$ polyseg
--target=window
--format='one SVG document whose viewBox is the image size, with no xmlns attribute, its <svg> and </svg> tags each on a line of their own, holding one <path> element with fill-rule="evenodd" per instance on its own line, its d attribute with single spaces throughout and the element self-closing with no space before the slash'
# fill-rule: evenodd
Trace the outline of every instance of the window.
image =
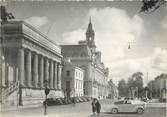
<svg viewBox="0 0 167 117">
<path fill-rule="evenodd" d="M 70 76 L 70 71 L 66 71 L 66 76 Z"/>
</svg>

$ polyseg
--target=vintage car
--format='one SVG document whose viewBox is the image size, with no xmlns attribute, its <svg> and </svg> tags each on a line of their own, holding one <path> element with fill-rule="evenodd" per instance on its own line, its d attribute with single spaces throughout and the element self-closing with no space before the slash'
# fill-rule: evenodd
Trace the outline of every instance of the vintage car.
<svg viewBox="0 0 167 117">
<path fill-rule="evenodd" d="M 113 103 L 115 104 L 112 104 L 112 108 L 111 106 L 110 111 L 114 114 L 118 113 L 119 112 L 135 112 L 139 114 L 142 114 L 144 111 L 146 107 L 146 103 L 138 100 L 121 100 L 119 101 Z"/>
</svg>

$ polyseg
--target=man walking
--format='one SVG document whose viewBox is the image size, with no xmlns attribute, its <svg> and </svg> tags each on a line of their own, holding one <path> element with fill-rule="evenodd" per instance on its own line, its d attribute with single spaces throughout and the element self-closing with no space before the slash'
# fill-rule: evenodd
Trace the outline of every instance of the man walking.
<svg viewBox="0 0 167 117">
<path fill-rule="evenodd" d="M 100 113 L 101 107 L 101 105 L 98 99 L 96 99 L 95 103 L 97 115 L 101 114 Z"/>
</svg>

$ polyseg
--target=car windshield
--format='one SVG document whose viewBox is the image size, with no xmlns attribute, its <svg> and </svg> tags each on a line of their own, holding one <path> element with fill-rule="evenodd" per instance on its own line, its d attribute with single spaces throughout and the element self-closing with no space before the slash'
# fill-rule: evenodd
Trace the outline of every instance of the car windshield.
<svg viewBox="0 0 167 117">
<path fill-rule="evenodd" d="M 124 104 L 132 104 L 130 100 L 126 100 L 125 99 Z"/>
<path fill-rule="evenodd" d="M 114 104 L 124 104 L 124 100 L 120 101 L 114 102 Z"/>
</svg>

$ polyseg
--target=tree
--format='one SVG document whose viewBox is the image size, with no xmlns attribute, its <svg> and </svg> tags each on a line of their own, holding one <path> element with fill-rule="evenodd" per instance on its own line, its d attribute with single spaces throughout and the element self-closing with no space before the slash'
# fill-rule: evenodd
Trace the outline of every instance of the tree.
<svg viewBox="0 0 167 117">
<path fill-rule="evenodd" d="M 120 96 L 128 96 L 128 87 L 126 81 L 123 79 L 119 81 L 118 86 L 118 91 Z"/>
<path fill-rule="evenodd" d="M 150 13 L 155 11 L 156 10 L 162 5 L 166 3 L 167 3 L 165 0 L 143 0 L 142 3 L 143 1 L 143 6 L 141 8 L 140 12 Z"/>
<path fill-rule="evenodd" d="M 135 95 L 137 96 L 141 96 L 142 95 L 143 87 L 143 73 L 141 72 L 137 72 L 133 74 L 132 75 L 128 80 L 128 85 L 129 89 L 135 89 L 136 90 Z"/>
</svg>

